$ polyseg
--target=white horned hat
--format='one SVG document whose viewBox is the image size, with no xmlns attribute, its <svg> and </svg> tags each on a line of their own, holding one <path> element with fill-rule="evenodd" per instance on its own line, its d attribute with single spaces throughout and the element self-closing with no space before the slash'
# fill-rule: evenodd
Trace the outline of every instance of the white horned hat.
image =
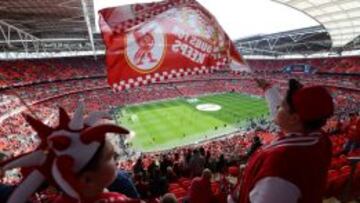
<svg viewBox="0 0 360 203">
<path fill-rule="evenodd" d="M 74 114 L 72 120 L 63 108 L 59 108 L 59 125 L 55 128 L 50 127 L 38 120 L 28 115 L 24 116 L 27 121 L 37 133 L 40 139 L 40 145 L 33 151 L 5 161 L 0 164 L 1 170 L 7 170 L 15 168 L 22 168 L 26 173 L 22 182 L 14 191 L 8 199 L 7 203 L 23 203 L 46 181 L 50 184 L 57 186 L 70 197 L 80 200 L 82 199 L 79 189 L 79 183 L 76 178 L 76 173 L 80 171 L 93 157 L 105 140 L 106 133 L 113 133 L 123 135 L 129 134 L 128 130 L 118 125 L 99 123 L 101 119 L 110 118 L 108 114 L 104 112 L 92 112 L 85 118 L 83 117 L 84 105 L 81 101 Z"/>
</svg>

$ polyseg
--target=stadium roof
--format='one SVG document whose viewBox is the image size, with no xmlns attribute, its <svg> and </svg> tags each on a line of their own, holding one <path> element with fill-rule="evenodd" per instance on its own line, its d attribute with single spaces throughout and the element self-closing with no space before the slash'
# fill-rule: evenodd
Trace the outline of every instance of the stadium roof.
<svg viewBox="0 0 360 203">
<path fill-rule="evenodd" d="M 267 35 L 260 35 L 242 39 L 235 41 L 235 43 L 239 51 L 245 56 L 252 56 L 256 55 L 265 56 L 277 56 L 295 54 L 309 55 L 320 52 L 326 52 L 330 50 L 331 46 L 331 41 L 329 36 L 325 29 L 321 26 L 314 26 L 314 27 L 299 29 L 291 31 L 283 32 L 276 33 Z"/>
<path fill-rule="evenodd" d="M 273 0 L 273 1 L 281 3 L 301 11 L 305 13 L 313 18 L 323 25 L 328 32 L 331 38 L 333 47 L 342 47 L 351 42 L 360 35 L 360 0 Z"/>
<path fill-rule="evenodd" d="M 0 1 L 0 49 L 4 52 L 57 52 L 66 50 L 70 51 L 74 49 L 79 50 L 85 47 L 88 49 L 90 44 L 90 50 L 94 50 L 93 30 L 95 30 L 95 25 L 93 0 L 6 0 Z"/>
<path fill-rule="evenodd" d="M 32 1 L 16 0 L 7 0 L 5 1 L 0 1 L 0 17 L 2 25 L 9 24 L 27 33 L 35 38 L 39 38 L 43 39 L 50 38 L 68 37 L 71 36 L 74 38 L 86 38 L 88 29 L 85 16 L 85 12 L 81 0 L 59 0 L 55 1 L 51 0 Z M 84 3 L 89 4 L 88 10 L 92 7 L 92 0 L 85 0 Z M 91 27 L 94 28 L 94 21 Z M 87 15 L 93 13 L 89 11 Z"/>
<path fill-rule="evenodd" d="M 261 35 L 240 39 L 235 41 L 236 47 L 245 58 L 271 58 L 275 57 L 286 58 L 319 57 L 336 56 L 349 56 L 360 55 L 360 36 L 343 47 L 337 48 L 332 47 L 332 42 L 329 33 L 321 26 L 314 26 L 312 27 L 299 29 L 285 32 L 273 33 L 274 34 Z"/>
<path fill-rule="evenodd" d="M 103 2 L 103 0 L 2 0 L 0 3 L 0 59 L 39 58 L 104 54 L 104 45 L 100 34 L 96 32 L 96 19 L 94 13 L 94 1 L 99 1 Z M 351 26 L 333 29 L 338 32 L 328 34 L 329 28 L 324 25 L 307 28 L 272 34 L 257 36 L 257 41 L 252 37 L 239 40 L 238 47 L 242 50 L 242 54 L 248 55 L 255 54 L 275 56 L 286 54 L 311 54 L 312 52 L 337 51 L 340 49 L 331 49 L 331 40 L 338 39 L 340 35 L 342 42 L 334 41 L 333 46 L 346 41 L 346 45 L 341 47 L 340 51 L 347 50 L 360 50 L 360 36 L 356 38 L 352 36 L 358 35 L 360 24 L 360 15 L 359 8 L 360 2 L 357 0 L 271 0 L 285 4 L 301 4 L 295 2 L 312 2 L 313 6 L 321 3 L 321 8 L 313 8 L 314 11 L 323 8 L 341 7 L 344 10 L 334 11 L 331 18 L 339 18 L 335 16 L 351 16 Z M 334 26 L 346 25 L 342 18 L 337 21 L 331 20 Z M 226 19 L 221 23 L 237 27 L 233 21 L 227 21 Z M 268 24 L 276 28 L 278 24 L 270 23 L 264 19 L 264 24 Z M 285 7 L 280 4 L 272 2 L 268 0 L 260 0 L 258 1 L 270 2 L 281 7 Z M 301 24 L 300 20 L 289 20 L 293 24 Z M 325 19 L 328 14 L 324 13 L 317 17 Z M 266 33 L 266 27 L 258 26 L 252 27 L 261 27 Z M 234 19 L 233 10 L 229 16 Z M 307 8 L 302 8 L 304 13 Z M 218 13 L 214 12 L 217 18 Z M 198 0 L 204 2 L 208 0 Z M 252 19 L 247 21 L 254 22 Z M 285 8 L 285 10 L 294 10 Z M 215 5 L 213 10 L 216 11 Z M 262 15 L 257 16 L 264 18 Z"/>
</svg>

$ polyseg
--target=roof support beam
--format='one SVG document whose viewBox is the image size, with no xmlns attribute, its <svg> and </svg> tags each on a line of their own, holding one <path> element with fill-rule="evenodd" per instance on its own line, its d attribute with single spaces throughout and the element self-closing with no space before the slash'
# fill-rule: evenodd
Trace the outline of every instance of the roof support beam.
<svg viewBox="0 0 360 203">
<path fill-rule="evenodd" d="M 96 58 L 96 53 L 94 41 L 93 37 L 93 33 L 91 25 L 88 11 L 86 2 L 84 1 L 86 0 L 81 0 L 81 2 L 83 13 L 84 19 L 85 19 L 88 31 L 88 34 L 92 49 L 95 60 Z"/>
<path fill-rule="evenodd" d="M 33 52 L 26 53 L 24 52 L 0 52 L 0 60 L 7 60 L 26 59 L 43 58 L 47 58 L 66 57 L 75 57 L 86 56 L 90 56 L 93 54 L 92 51 L 80 51 L 74 50 L 70 52 L 52 52 L 46 51 L 37 53 Z M 95 55 L 104 55 L 105 51 L 103 50 L 101 51 L 96 51 Z"/>
<path fill-rule="evenodd" d="M 311 11 L 310 12 L 314 10 L 321 9 L 319 10 L 326 8 L 330 6 L 334 6 L 334 4 L 340 5 L 348 3 L 352 1 L 353 0 L 342 0 L 337 2 L 332 1 L 318 5 L 317 7 L 306 8 L 303 10 L 307 11 Z"/>
<path fill-rule="evenodd" d="M 21 34 L 34 40 L 40 40 L 40 39 L 33 35 L 25 31 L 10 24 L 2 20 L 0 20 L 0 26 L 5 26 L 8 30 L 9 31 L 14 30 L 12 31 L 16 31 L 16 32 Z M 11 36 L 7 37 L 10 38 L 10 37 Z"/>
<path fill-rule="evenodd" d="M 326 17 L 330 14 L 329 13 L 325 13 L 323 14 L 315 15 L 312 17 L 317 18 Z M 345 10 L 339 10 L 341 11 L 331 12 L 330 15 L 338 15 L 346 13 L 343 11 Z M 353 9 L 349 9 L 345 12 L 350 12 L 350 13 L 354 11 L 356 11 L 359 9 L 357 8 L 351 8 Z M 314 8 L 310 8 L 312 9 L 306 9 L 303 11 L 308 12 L 310 13 L 314 11 Z"/>
<path fill-rule="evenodd" d="M 297 40 L 302 37 L 308 34 L 318 34 L 325 33 L 326 31 L 325 29 L 319 26 L 313 29 L 304 31 L 292 32 L 286 32 L 271 34 L 263 36 L 262 37 L 261 39 L 253 40 L 247 41 L 249 40 L 243 41 L 241 41 L 241 40 L 237 42 L 238 44 L 247 43 L 251 42 L 252 43 L 256 41 L 261 42 L 265 41 L 263 40 L 274 39 L 286 38 L 290 37 L 292 40 L 297 39 Z"/>
<path fill-rule="evenodd" d="M 7 47 L 13 47 L 13 43 L 15 43 L 15 41 L 20 41 L 26 53 L 27 51 L 29 46 L 28 43 L 31 43 L 34 47 L 38 46 L 35 44 L 39 43 L 40 39 L 33 35 L 21 29 L 2 20 L 0 20 L 0 32 L 4 39 L 4 41 L 0 41 L 0 43 L 5 43 L 9 46 Z M 16 33 L 18 36 L 16 40 L 12 40 L 11 34 Z"/>
<path fill-rule="evenodd" d="M 254 54 L 258 52 L 262 53 L 266 53 L 276 55 L 282 55 L 286 54 L 285 52 L 281 52 L 272 50 L 257 48 L 244 47 L 238 46 L 237 48 L 240 52 L 247 51 L 252 53 L 253 54 Z"/>
<path fill-rule="evenodd" d="M 89 40 L 85 38 L 49 38 L 47 39 L 41 39 L 37 41 L 47 43 L 52 42 L 88 42 Z M 11 40 L 12 43 L 17 43 L 30 42 L 34 42 L 30 39 L 19 39 L 17 40 Z M 3 44 L 7 42 L 3 40 L 0 40 L 0 44 Z M 0 32 L 2 32 L 1 25 L 0 27 Z"/>
<path fill-rule="evenodd" d="M 340 23 L 344 21 L 343 19 L 337 19 L 339 20 L 335 20 L 325 21 L 323 26 L 326 26 L 327 23 L 332 23 L 330 24 L 336 23 Z M 360 16 L 356 16 L 348 18 L 349 22 L 350 21 L 360 20 Z"/>
</svg>

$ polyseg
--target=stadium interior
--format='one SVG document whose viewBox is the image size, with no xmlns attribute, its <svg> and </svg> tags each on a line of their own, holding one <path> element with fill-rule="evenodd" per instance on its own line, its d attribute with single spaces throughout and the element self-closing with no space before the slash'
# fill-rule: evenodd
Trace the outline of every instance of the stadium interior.
<svg viewBox="0 0 360 203">
<path fill-rule="evenodd" d="M 146 202 L 158 202 L 165 193 L 173 193 L 180 202 L 187 198 L 194 175 L 189 167 L 191 157 L 200 152 L 205 161 L 202 167 L 212 169 L 211 191 L 217 203 L 228 202 L 228 195 L 235 191 L 249 157 L 254 138 L 258 136 L 264 146 L 276 139 L 274 135 L 278 130 L 270 118 L 263 91 L 253 79 L 253 75 L 278 86 L 281 92 L 285 95 L 288 79 L 295 78 L 305 85 L 323 85 L 331 93 L 335 106 L 334 114 L 323 128 L 329 135 L 332 143 L 332 159 L 328 170 L 326 188 L 323 195 L 323 202 L 360 202 L 360 111 L 360 4 L 358 0 L 272 0 L 302 12 L 319 22 L 317 26 L 263 35 L 258 35 L 234 40 L 237 49 L 253 73 L 234 71 L 228 68 L 205 74 L 194 74 L 119 91 L 113 91 L 107 80 L 105 49 L 101 34 L 96 32 L 93 0 L 13 0 L 0 2 L 0 150 L 5 158 L 31 152 L 39 146 L 39 140 L 35 132 L 24 119 L 23 114 L 34 115 L 48 125 L 55 126 L 58 122 L 58 107 L 62 107 L 68 112 L 73 112 L 79 100 L 85 101 L 86 112 L 99 111 L 109 112 L 117 123 L 131 129 L 130 137 L 116 141 L 117 169 L 129 173 L 141 199 Z M 29 202 L 53 202 L 59 192 L 55 188 L 49 187 L 39 191 Z M 22 177 L 19 169 L 8 171 L 1 180 L 2 185 L 18 185 Z M 357 147 L 344 154 L 343 147 L 350 137 L 349 129 L 354 123 L 357 128 Z M 153 170 L 162 175 L 159 183 L 152 180 Z"/>
</svg>

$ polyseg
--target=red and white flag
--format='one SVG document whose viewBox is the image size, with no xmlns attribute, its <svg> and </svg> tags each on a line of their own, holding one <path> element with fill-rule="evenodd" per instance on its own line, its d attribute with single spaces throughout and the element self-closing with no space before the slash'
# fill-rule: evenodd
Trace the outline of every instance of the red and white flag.
<svg viewBox="0 0 360 203">
<path fill-rule="evenodd" d="M 108 8 L 99 11 L 101 32 L 106 46 L 106 61 L 108 76 L 108 82 L 115 90 L 120 90 L 165 80 L 189 75 L 210 73 L 223 68 L 231 68 L 235 70 L 242 70 L 247 68 L 241 56 L 236 50 L 234 45 L 213 16 L 203 7 L 194 0 L 166 0 L 161 2 L 137 4 Z"/>
</svg>

